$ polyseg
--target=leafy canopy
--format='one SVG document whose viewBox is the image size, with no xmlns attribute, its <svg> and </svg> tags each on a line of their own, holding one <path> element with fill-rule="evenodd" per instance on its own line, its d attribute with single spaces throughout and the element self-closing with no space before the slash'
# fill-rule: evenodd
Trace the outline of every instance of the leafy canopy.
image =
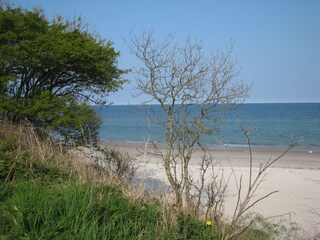
<svg viewBox="0 0 320 240">
<path fill-rule="evenodd" d="M 26 118 L 36 126 L 48 128 L 65 136 L 73 137 L 83 135 L 84 131 L 90 130 L 93 134 L 99 125 L 99 121 L 94 111 L 88 107 L 88 103 L 104 104 L 109 93 L 116 91 L 126 82 L 121 76 L 128 71 L 119 69 L 117 65 L 118 52 L 112 47 L 112 43 L 90 33 L 82 27 L 80 17 L 77 22 L 63 21 L 59 16 L 57 21 L 49 22 L 40 10 L 29 11 L 18 8 L 0 7 L 0 114 L 14 121 L 19 121 Z M 87 130 L 86 127 L 93 127 Z"/>
</svg>

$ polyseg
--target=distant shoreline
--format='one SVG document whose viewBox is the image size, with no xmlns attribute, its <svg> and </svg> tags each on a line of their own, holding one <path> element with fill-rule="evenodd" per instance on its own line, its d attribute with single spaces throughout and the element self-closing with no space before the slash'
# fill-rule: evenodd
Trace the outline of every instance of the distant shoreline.
<svg viewBox="0 0 320 240">
<path fill-rule="evenodd" d="M 248 144 L 244 144 L 224 143 L 226 144 L 221 144 L 209 145 L 209 149 L 213 151 L 245 151 L 249 149 Z M 261 145 L 252 143 L 251 148 L 256 151 L 280 152 L 283 151 L 289 147 L 289 145 Z M 315 145 L 309 146 L 302 146 L 298 144 L 291 149 L 290 152 L 305 153 L 310 153 L 308 154 L 316 153 L 320 153 L 320 146 Z M 105 144 L 113 144 L 126 145 L 141 146 L 145 146 L 147 142 L 139 141 L 135 141 L 129 140 L 125 141 L 119 140 L 114 140 L 106 139 L 108 140 L 103 140 L 100 142 L 104 145 Z M 151 146 L 154 143 L 158 145 L 159 146 L 165 147 L 166 145 L 165 143 L 153 142 L 151 141 L 147 144 Z"/>
<path fill-rule="evenodd" d="M 320 170 L 320 149 L 310 150 L 310 152 L 306 149 L 302 150 L 294 147 L 288 151 L 285 156 L 275 163 L 272 167 L 277 168 L 284 168 L 307 169 L 316 169 Z M 242 167 L 248 166 L 249 158 L 249 150 L 247 146 L 246 148 L 238 149 L 229 148 L 224 149 L 223 148 L 210 150 L 214 153 L 216 160 L 225 163 L 227 160 L 232 162 L 233 166 L 237 166 Z M 288 147 L 280 148 L 276 149 L 271 147 L 265 148 L 261 148 L 253 146 L 252 148 L 253 156 L 253 160 L 257 167 L 259 162 L 263 162 L 267 161 L 270 157 L 273 158 L 278 156 L 282 154 Z M 150 150 L 152 147 L 152 143 L 148 143 L 129 141 L 112 141 L 103 141 L 102 145 L 110 146 L 125 150 L 133 154 L 137 153 L 137 149 L 143 150 L 147 146 Z M 160 149 L 165 150 L 165 144 L 161 144 L 157 143 L 157 147 Z M 200 152 L 196 151 L 194 154 L 195 158 L 200 157 Z"/>
</svg>

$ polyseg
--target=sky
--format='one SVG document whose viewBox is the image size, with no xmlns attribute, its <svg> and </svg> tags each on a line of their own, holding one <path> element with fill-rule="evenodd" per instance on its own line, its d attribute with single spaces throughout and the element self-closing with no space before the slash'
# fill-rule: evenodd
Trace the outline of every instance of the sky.
<svg viewBox="0 0 320 240">
<path fill-rule="evenodd" d="M 115 50 L 120 51 L 121 56 L 118 60 L 119 67 L 125 69 L 137 67 L 139 63 L 137 59 L 130 54 L 126 41 L 130 40 L 130 31 L 138 35 L 143 31 L 152 29 L 159 38 L 175 31 L 178 41 L 183 42 L 188 36 L 202 41 L 207 54 L 225 49 L 231 39 L 234 43 L 234 50 L 233 55 L 237 60 L 237 66 L 242 69 L 239 77 L 249 84 L 253 83 L 249 98 L 245 102 L 252 103 L 291 102 L 320 102 L 320 0 L 227 0 L 223 1 L 209 0 L 51 0 L 8 0 L 12 5 L 30 9 L 42 6 L 48 19 L 56 18 L 57 14 L 69 19 L 80 15 L 89 25 L 89 29 L 97 32 L 103 37 L 113 42 Z M 146 96 L 134 97 L 136 82 L 133 74 L 129 74 L 124 77 L 130 80 L 130 84 L 126 84 L 123 89 L 110 95 L 108 99 L 116 105 L 131 104 L 138 104 L 149 98 Z"/>
</svg>

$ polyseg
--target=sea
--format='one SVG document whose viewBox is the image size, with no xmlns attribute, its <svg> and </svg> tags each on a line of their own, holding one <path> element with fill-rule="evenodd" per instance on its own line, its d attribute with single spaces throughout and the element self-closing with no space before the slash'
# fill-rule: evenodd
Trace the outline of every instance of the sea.
<svg viewBox="0 0 320 240">
<path fill-rule="evenodd" d="M 295 149 L 298 151 L 320 152 L 320 103 L 248 103 L 242 105 L 237 109 L 229 112 L 223 116 L 219 122 L 219 127 L 215 133 L 207 137 L 206 142 L 212 149 L 220 148 L 235 149 L 248 148 L 247 140 L 243 132 L 243 128 L 248 130 L 252 147 L 258 148 L 283 149 L 293 143 L 297 143 Z M 101 107 L 95 106 L 94 108 L 102 120 L 102 124 L 99 130 L 100 141 L 116 141 L 125 142 L 142 143 L 149 141 L 160 143 L 165 143 L 164 128 L 155 121 L 154 113 L 164 119 L 163 111 L 160 106 L 156 105 L 147 106 L 133 105 L 111 105 Z M 197 106 L 193 107 L 196 111 Z"/>
</svg>

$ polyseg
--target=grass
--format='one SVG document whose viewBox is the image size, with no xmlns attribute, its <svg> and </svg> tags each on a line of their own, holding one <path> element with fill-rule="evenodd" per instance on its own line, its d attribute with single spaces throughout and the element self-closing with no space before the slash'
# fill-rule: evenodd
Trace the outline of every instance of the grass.
<svg viewBox="0 0 320 240">
<path fill-rule="evenodd" d="M 0 203 L 0 239 L 169 239 L 210 239 L 209 237 L 213 235 L 211 230 L 205 227 L 204 223 L 192 218 L 184 217 L 179 221 L 180 225 L 176 226 L 166 226 L 162 224 L 161 206 L 157 201 L 149 202 L 142 201 L 138 202 L 133 202 L 129 199 L 124 197 L 118 187 L 112 187 L 101 184 L 85 183 L 81 184 L 76 182 L 50 185 L 46 184 L 23 181 L 15 184 L 7 184 L 1 183 Z"/>
<path fill-rule="evenodd" d="M 211 228 L 207 228 L 203 222 L 189 216 L 180 216 L 176 221 L 167 218 L 163 212 L 163 207 L 159 200 L 147 200 L 140 198 L 131 199 L 124 184 L 113 179 L 109 180 L 100 172 L 94 168 L 78 161 L 57 148 L 49 141 L 39 139 L 32 128 L 23 126 L 16 126 L 0 121 L 0 239 L 148 239 L 210 239 L 215 234 Z"/>
<path fill-rule="evenodd" d="M 134 204 L 122 196 L 121 192 L 111 186 L 95 185 L 89 183 L 81 184 L 75 183 L 55 185 L 48 186 L 48 184 L 26 182 L 22 182 L 14 186 L 6 185 L 1 195 L 2 202 L 1 203 L 0 224 L 1 228 L 0 233 L 1 239 L 140 239 L 144 238 L 151 239 L 156 239 L 158 235 L 157 226 L 158 214 L 156 206 L 149 205 L 145 203 Z"/>
<path fill-rule="evenodd" d="M 16 126 L 0 121 L 0 240 L 19 239 L 142 239 L 213 239 L 218 240 L 228 228 L 227 223 L 224 229 L 214 226 L 209 227 L 197 218 L 187 215 L 176 213 L 172 205 L 165 205 L 158 199 L 145 199 L 134 194 L 123 182 L 114 179 L 95 168 L 82 162 L 68 154 L 45 137 L 40 137 L 33 128 L 22 126 Z M 258 239 L 265 240 L 285 236 L 287 230 L 278 225 L 274 225 L 262 217 L 257 215 L 253 225 L 238 239 Z"/>
</svg>

